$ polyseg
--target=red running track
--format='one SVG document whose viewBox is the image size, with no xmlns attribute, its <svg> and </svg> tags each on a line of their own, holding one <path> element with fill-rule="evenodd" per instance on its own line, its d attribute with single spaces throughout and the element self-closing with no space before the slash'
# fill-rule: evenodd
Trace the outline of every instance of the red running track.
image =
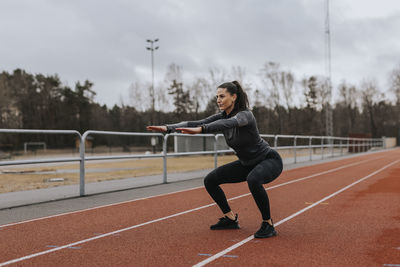
<svg viewBox="0 0 400 267">
<path fill-rule="evenodd" d="M 400 150 L 396 149 L 286 171 L 276 180 L 267 186 L 274 221 L 279 236 L 267 239 L 253 239 L 252 235 L 259 227 L 261 220 L 259 213 L 245 183 L 223 186 L 233 210 L 239 213 L 240 230 L 211 231 L 208 227 L 222 215 L 204 188 L 200 188 L 66 214 L 59 216 L 0 226 L 0 266 L 191 266 L 195 265 L 244 266 L 400 266 Z"/>
</svg>

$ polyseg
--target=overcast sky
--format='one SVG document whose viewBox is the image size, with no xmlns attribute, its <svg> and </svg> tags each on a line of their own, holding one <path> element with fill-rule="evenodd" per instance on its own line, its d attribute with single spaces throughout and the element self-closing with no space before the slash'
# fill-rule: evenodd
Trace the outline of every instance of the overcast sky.
<svg viewBox="0 0 400 267">
<path fill-rule="evenodd" d="M 150 52 L 145 49 L 147 39 L 159 38 L 159 49 L 155 54 L 155 74 L 157 83 L 162 83 L 168 65 L 174 63 L 182 66 L 186 77 L 205 76 L 209 68 L 214 67 L 230 69 L 233 65 L 245 68 L 248 79 L 253 79 L 266 61 L 278 62 L 283 69 L 292 71 L 298 80 L 307 75 L 325 75 L 324 50 L 325 0 L 141 0 L 0 0 L 0 71 L 10 71 L 21 68 L 31 73 L 58 74 L 62 81 L 72 87 L 76 81 L 90 80 L 95 84 L 93 88 L 97 94 L 95 101 L 109 105 L 120 104 L 122 97 L 127 105 L 128 87 L 136 80 L 151 82 Z M 396 0 L 330 0 L 331 20 L 332 77 L 335 86 L 342 80 L 358 85 L 363 78 L 375 78 L 382 90 L 387 89 L 389 72 L 400 64 L 400 2 Z"/>
</svg>

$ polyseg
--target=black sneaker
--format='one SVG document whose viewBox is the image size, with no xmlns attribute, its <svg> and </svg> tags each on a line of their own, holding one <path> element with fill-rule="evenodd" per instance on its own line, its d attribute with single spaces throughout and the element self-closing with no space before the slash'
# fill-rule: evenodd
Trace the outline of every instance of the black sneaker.
<svg viewBox="0 0 400 267">
<path fill-rule="evenodd" d="M 218 223 L 215 224 L 210 226 L 210 229 L 213 230 L 233 229 L 239 229 L 240 227 L 238 223 L 238 216 L 236 213 L 235 218 L 235 220 L 233 220 L 227 217 L 227 216 L 220 218 Z"/>
<path fill-rule="evenodd" d="M 278 235 L 277 234 L 275 230 L 273 225 L 271 225 L 267 222 L 265 222 L 263 221 L 260 228 L 254 235 L 255 238 L 266 238 L 274 236 Z"/>
</svg>

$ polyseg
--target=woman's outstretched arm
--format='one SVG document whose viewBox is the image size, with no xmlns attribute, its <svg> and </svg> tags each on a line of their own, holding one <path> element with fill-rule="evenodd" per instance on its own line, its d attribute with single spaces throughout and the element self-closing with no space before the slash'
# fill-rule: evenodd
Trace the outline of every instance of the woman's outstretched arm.
<svg viewBox="0 0 400 267">
<path fill-rule="evenodd" d="M 183 128 L 176 128 L 176 130 L 184 134 L 197 134 L 202 133 L 202 127 L 185 127 Z"/>
<path fill-rule="evenodd" d="M 213 115 L 212 115 L 204 119 L 195 121 L 184 121 L 179 123 L 173 124 L 168 124 L 164 125 L 167 127 L 167 133 L 174 132 L 179 128 L 179 129 L 186 128 L 195 128 L 200 127 L 205 124 L 218 120 L 222 118 L 222 113 L 218 113 Z"/>
<path fill-rule="evenodd" d="M 165 126 L 148 126 L 145 128 L 149 131 L 165 132 L 167 131 L 167 127 Z"/>
</svg>

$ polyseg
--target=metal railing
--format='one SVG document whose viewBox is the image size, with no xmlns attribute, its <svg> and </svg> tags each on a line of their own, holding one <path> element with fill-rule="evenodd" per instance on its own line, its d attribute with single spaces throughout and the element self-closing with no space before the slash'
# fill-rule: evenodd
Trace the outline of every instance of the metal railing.
<svg viewBox="0 0 400 267">
<path fill-rule="evenodd" d="M 81 134 L 78 131 L 74 130 L 35 130 L 15 129 L 0 129 L 0 133 L 5 133 L 28 134 L 68 134 L 75 135 L 79 138 L 78 139 L 80 143 L 82 138 Z M 81 161 L 81 157 L 73 157 L 71 158 L 61 158 L 51 159 L 35 160 L 31 160 L 9 161 L 0 161 L 0 166 L 16 165 L 33 164 L 45 163 L 49 163 L 68 162 Z M 80 144 L 79 144 L 81 147 L 81 142 Z"/>
<path fill-rule="evenodd" d="M 218 155 L 235 152 L 231 149 L 217 149 L 218 139 L 224 136 L 221 134 L 203 134 L 191 135 L 175 133 L 170 134 L 154 133 L 128 132 L 96 131 L 88 130 L 82 136 L 78 131 L 72 130 L 29 130 L 7 129 L 0 129 L 0 133 L 38 134 L 69 134 L 76 135 L 79 139 L 79 157 L 49 159 L 33 160 L 0 161 L 0 166 L 65 162 L 80 161 L 79 174 L 79 196 L 85 196 L 85 161 L 98 160 L 123 159 L 140 158 L 163 158 L 163 183 L 168 183 L 167 170 L 167 158 L 172 157 L 194 155 L 214 155 L 214 168 L 218 167 Z M 318 136 L 282 135 L 273 135 L 261 134 L 261 138 L 268 138 L 273 139 L 273 147 L 277 150 L 293 150 L 293 163 L 297 163 L 298 158 L 297 153 L 300 149 L 304 150 L 308 150 L 309 160 L 313 160 L 313 153 L 316 149 L 320 149 L 322 160 L 325 156 L 325 150 L 329 148 L 332 158 L 335 153 L 335 149 L 339 149 L 341 155 L 343 155 L 343 148 L 349 149 L 351 148 L 356 152 L 365 152 L 372 148 L 384 148 L 384 138 L 375 138 L 375 139 L 340 137 Z M 159 137 L 163 139 L 162 154 L 113 155 L 103 156 L 94 156 L 86 157 L 85 145 L 87 138 L 91 135 L 137 136 Z M 206 151 L 186 152 L 178 152 L 168 153 L 168 148 L 167 143 L 170 136 L 201 137 L 209 137 L 213 138 L 213 150 Z M 285 145 L 279 146 L 279 141 L 288 139 L 293 139 L 292 145 Z M 307 145 L 299 145 L 298 140 L 308 140 Z M 320 140 L 319 144 L 312 144 L 316 140 Z"/>
<path fill-rule="evenodd" d="M 142 158 L 148 158 L 163 157 L 155 154 L 145 155 L 127 155 L 105 156 L 85 157 L 85 145 L 86 140 L 89 135 L 107 135 L 130 136 L 144 136 L 163 137 L 163 134 L 159 133 L 148 133 L 126 132 L 100 131 L 93 131 L 89 130 L 82 135 L 82 139 L 80 147 L 80 160 L 81 158 L 80 167 L 80 196 L 85 196 L 85 160 L 92 160 L 115 159 L 119 159 Z"/>
</svg>

